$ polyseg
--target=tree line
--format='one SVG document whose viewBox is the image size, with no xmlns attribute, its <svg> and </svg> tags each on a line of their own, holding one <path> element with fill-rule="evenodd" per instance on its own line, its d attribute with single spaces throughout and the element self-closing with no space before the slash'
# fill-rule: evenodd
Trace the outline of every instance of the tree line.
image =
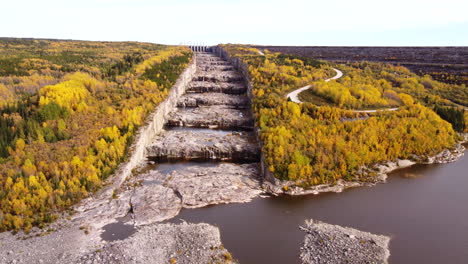
<svg viewBox="0 0 468 264">
<path fill-rule="evenodd" d="M 428 92 L 423 96 L 416 93 L 408 94 L 401 87 L 404 83 L 413 82 L 400 75 L 399 79 L 392 80 L 376 77 L 368 64 L 349 64 L 342 68 L 345 74 L 341 81 L 333 81 L 328 84 L 322 81 L 334 75 L 330 64 L 318 64 L 306 66 L 301 57 L 295 57 L 294 62 L 283 59 L 279 53 L 265 52 L 265 56 L 259 56 L 255 49 L 239 45 L 224 45 L 223 47 L 231 56 L 239 58 L 248 65 L 253 89 L 253 105 L 256 123 L 259 128 L 263 152 L 270 171 L 279 179 L 294 181 L 297 185 L 306 187 L 319 184 L 332 184 L 341 179 L 352 181 L 370 181 L 376 173 L 366 168 L 385 161 L 399 159 L 415 159 L 422 160 L 446 148 L 452 148 L 459 137 L 450 123 L 443 119 L 420 99 L 427 95 L 446 100 L 440 92 Z M 314 87 L 326 87 L 347 90 L 353 101 L 343 100 L 331 89 L 323 89 L 319 94 L 330 99 L 329 104 L 320 107 L 310 102 L 299 104 L 287 101 L 285 94 L 305 84 L 310 84 Z M 393 112 L 379 112 L 368 115 L 353 112 L 349 110 L 355 107 L 386 107 L 399 104 L 400 110 Z M 374 67 L 385 67 L 389 73 L 393 71 L 390 65 L 378 64 Z M 406 69 L 399 67 L 398 72 L 411 75 Z M 434 86 L 442 87 L 446 86 L 431 80 Z M 404 82 L 397 88 L 394 82 Z M 341 69 L 342 65 L 334 66 Z"/>
<path fill-rule="evenodd" d="M 88 62 L 83 65 L 70 64 L 71 71 L 49 76 L 55 80 L 53 84 L 42 86 L 39 91 L 14 95 L 14 101 L 4 102 L 0 107 L 0 230 L 22 230 L 28 231 L 34 226 L 42 227 L 55 219 L 59 213 L 101 187 L 102 183 L 117 167 L 124 159 L 129 146 L 139 126 L 143 125 L 146 117 L 167 95 L 170 88 L 175 82 L 174 75 L 179 75 L 190 61 L 191 53 L 189 49 L 182 47 L 162 47 L 148 48 L 146 44 L 127 43 L 120 46 L 126 53 L 122 54 L 122 50 L 87 57 Z M 65 47 L 76 46 L 75 53 L 95 51 L 87 42 L 71 43 L 57 43 L 50 48 L 58 52 Z M 108 44 L 95 43 L 98 51 Z M 140 57 L 133 52 L 141 52 L 142 61 L 138 62 Z M 4 85 L 15 92 L 14 86 Z M 170 69 L 161 62 L 171 64 Z M 7 76 L 4 78 L 16 78 L 16 76 Z M 48 70 L 53 63 L 49 61 Z"/>
</svg>

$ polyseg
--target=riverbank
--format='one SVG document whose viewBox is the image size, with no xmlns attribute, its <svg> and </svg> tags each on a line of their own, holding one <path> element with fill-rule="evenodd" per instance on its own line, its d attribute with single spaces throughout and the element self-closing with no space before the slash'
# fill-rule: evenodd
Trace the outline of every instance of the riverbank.
<svg viewBox="0 0 468 264">
<path fill-rule="evenodd" d="M 465 148 L 462 144 L 468 142 L 468 132 L 463 135 L 464 140 L 457 144 L 453 150 L 446 149 L 436 155 L 428 157 L 417 157 L 416 155 L 414 160 L 407 159 L 403 160 L 389 161 L 361 168 L 359 172 L 367 175 L 374 174 L 371 181 L 347 181 L 340 179 L 334 184 L 323 184 L 305 188 L 296 185 L 295 181 L 282 181 L 278 179 L 270 177 L 268 180 L 263 182 L 262 186 L 265 192 L 275 196 L 282 195 L 289 195 L 293 196 L 302 195 L 326 193 L 330 192 L 339 193 L 349 188 L 368 186 L 373 186 L 379 183 L 385 183 L 389 173 L 399 169 L 405 168 L 417 164 L 427 164 L 448 163 L 457 161 L 460 157 L 464 155 Z"/>
<path fill-rule="evenodd" d="M 418 164 L 392 172 L 384 184 L 377 184 L 371 188 L 351 188 L 341 193 L 324 193 L 317 195 L 292 196 L 288 195 L 266 198 L 258 198 L 248 203 L 211 206 L 197 209 L 184 209 L 171 222 L 178 223 L 182 220 L 194 223 L 209 223 L 220 227 L 223 243 L 240 263 L 262 263 L 279 264 L 288 263 L 297 264 L 301 263 L 299 257 L 305 234 L 298 226 L 304 226 L 305 219 L 312 219 L 330 224 L 354 228 L 358 230 L 391 237 L 389 263 L 420 263 L 435 264 L 448 262 L 459 264 L 465 264 L 468 254 L 464 245 L 468 244 L 468 230 L 466 226 L 467 213 L 464 206 L 468 200 L 466 171 L 468 170 L 468 150 L 465 154 L 456 162 L 444 164 Z"/>
</svg>

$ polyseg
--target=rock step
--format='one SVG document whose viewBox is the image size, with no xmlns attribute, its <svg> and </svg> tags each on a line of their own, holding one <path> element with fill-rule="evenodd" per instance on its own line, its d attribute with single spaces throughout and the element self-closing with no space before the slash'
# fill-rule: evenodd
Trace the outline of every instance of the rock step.
<svg viewBox="0 0 468 264">
<path fill-rule="evenodd" d="M 223 106 L 201 106 L 203 107 L 191 108 L 180 108 L 176 111 L 170 114 L 166 125 L 170 127 L 182 126 L 193 127 L 227 129 L 235 129 L 252 130 L 254 122 L 247 110 L 234 109 Z"/>
<path fill-rule="evenodd" d="M 164 163 L 160 164 L 154 169 L 142 175 L 132 178 L 134 184 L 142 183 L 142 188 L 148 188 L 152 189 L 162 183 L 165 187 L 173 189 L 181 198 L 183 208 L 197 208 L 209 205 L 224 203 L 230 203 L 247 202 L 262 192 L 260 185 L 260 172 L 258 163 L 246 163 L 242 164 L 222 162 L 182 162 L 177 163 Z M 150 201 L 155 198 L 148 197 L 146 200 Z M 151 214 L 151 210 L 147 210 L 145 214 Z M 161 211 L 159 207 L 155 206 L 156 211 Z M 157 194 L 148 194 L 153 195 L 157 196 Z"/>
<path fill-rule="evenodd" d="M 239 108 L 243 109 L 248 108 L 249 104 L 248 96 L 244 95 L 230 95 L 222 93 L 190 93 L 182 96 L 179 100 L 177 106 L 180 107 L 194 107 L 216 105 L 224 105 L 233 108 Z"/>
<path fill-rule="evenodd" d="M 230 63 L 224 60 L 218 59 L 197 59 L 197 67 L 203 66 L 216 65 L 232 66 Z"/>
<path fill-rule="evenodd" d="M 244 81 L 244 78 L 239 72 L 235 71 L 222 71 L 216 72 L 199 72 L 193 77 L 192 81 L 216 82 L 240 82 Z"/>
<path fill-rule="evenodd" d="M 204 66 L 232 66 L 229 62 L 225 61 L 210 61 L 198 62 L 197 60 L 197 67 Z"/>
<path fill-rule="evenodd" d="M 199 71 L 204 71 L 208 72 L 213 71 L 233 71 L 236 69 L 232 66 L 228 65 L 200 65 L 198 68 Z"/>
<path fill-rule="evenodd" d="M 222 58 L 214 56 L 203 56 L 201 57 L 197 57 L 197 63 L 200 64 L 206 63 L 209 62 L 225 62 L 227 61 L 222 59 Z"/>
<path fill-rule="evenodd" d="M 220 82 L 216 83 L 212 82 L 202 82 L 198 81 L 194 82 L 192 81 L 189 85 L 188 89 L 185 91 L 188 93 L 218 93 L 233 94 L 237 95 L 246 93 L 247 89 L 244 83 L 236 83 Z"/>
<path fill-rule="evenodd" d="M 164 161 L 187 160 L 213 160 L 224 161 L 247 162 L 258 162 L 260 158 L 260 149 L 256 141 L 255 135 L 251 132 L 236 132 L 225 134 L 206 131 L 201 132 L 195 131 L 168 130 L 157 137 L 151 145 L 147 147 L 147 155 L 150 160 Z"/>
</svg>

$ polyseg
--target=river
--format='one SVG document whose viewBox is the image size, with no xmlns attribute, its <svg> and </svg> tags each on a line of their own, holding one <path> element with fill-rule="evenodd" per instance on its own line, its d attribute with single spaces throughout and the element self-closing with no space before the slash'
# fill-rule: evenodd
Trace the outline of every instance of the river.
<svg viewBox="0 0 468 264">
<path fill-rule="evenodd" d="M 305 234 L 297 228 L 307 219 L 311 218 L 333 224 L 347 226 L 374 233 L 391 236 L 390 248 L 391 254 L 390 263 L 468 263 L 468 154 L 456 162 L 448 164 L 417 165 L 390 173 L 387 183 L 371 187 L 350 188 L 342 193 L 332 193 L 294 197 L 287 196 L 267 198 L 258 198 L 249 203 L 243 204 L 218 205 L 197 209 L 183 209 L 181 213 L 170 221 L 178 223 L 182 219 L 188 222 L 206 222 L 220 227 L 222 240 L 225 246 L 241 264 L 276 263 L 299 263 L 299 250 Z"/>
</svg>

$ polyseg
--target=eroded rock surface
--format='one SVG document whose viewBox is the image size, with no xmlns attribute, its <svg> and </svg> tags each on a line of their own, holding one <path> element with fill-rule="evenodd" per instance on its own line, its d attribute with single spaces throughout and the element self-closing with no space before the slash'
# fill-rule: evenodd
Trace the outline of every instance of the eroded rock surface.
<svg viewBox="0 0 468 264">
<path fill-rule="evenodd" d="M 180 131 L 169 130 L 157 137 L 154 143 L 147 147 L 148 157 L 161 161 L 174 160 L 203 160 L 244 161 L 255 162 L 259 160 L 260 156 L 260 151 L 259 147 L 255 142 L 255 136 L 251 133 L 243 132 L 231 134 L 222 134 L 214 132 Z"/>
<path fill-rule="evenodd" d="M 205 71 L 201 71 L 197 73 L 193 79 L 193 81 L 199 81 L 220 82 L 241 82 L 245 79 L 244 78 L 241 74 L 236 71 L 211 71 L 207 72 Z"/>
<path fill-rule="evenodd" d="M 454 150 L 447 150 L 447 149 L 438 154 L 433 157 L 429 157 L 424 163 L 428 164 L 437 163 L 449 163 L 457 161 L 458 159 L 464 155 L 465 147 L 461 144 L 457 144 Z"/>
<path fill-rule="evenodd" d="M 182 207 L 182 203 L 181 199 L 173 189 L 165 187 L 159 184 L 151 185 L 151 188 L 143 187 L 136 188 L 130 200 L 135 225 L 143 225 L 158 222 L 172 218 L 177 215 Z"/>
<path fill-rule="evenodd" d="M 222 93 L 189 93 L 181 97 L 178 103 L 178 107 L 194 107 L 216 105 L 224 105 L 228 107 L 237 108 L 249 108 L 247 96 L 243 95 L 230 95 Z"/>
<path fill-rule="evenodd" d="M 328 224 L 317 221 L 309 220 L 304 226 L 300 227 L 306 234 L 303 244 L 300 251 L 300 259 L 303 264 L 328 263 L 388 263 L 388 259 L 390 255 L 389 246 L 390 238 L 386 236 L 373 234 L 361 231 L 351 228 Z"/>
<path fill-rule="evenodd" d="M 233 66 L 229 65 L 214 65 L 208 64 L 206 65 L 200 65 L 198 69 L 201 71 L 233 71 L 235 70 Z M 221 61 L 216 61 L 219 62 L 223 62 Z M 204 61 L 201 62 L 205 63 Z"/>
<path fill-rule="evenodd" d="M 208 224 L 193 224 L 184 223 L 180 224 L 156 224 L 143 227 L 135 234 L 125 240 L 112 242 L 93 252 L 82 256 L 77 263 L 90 264 L 107 263 L 105 264 L 148 263 L 175 263 L 179 264 L 208 263 L 235 263 L 227 250 L 222 246 L 219 229 Z"/>
<path fill-rule="evenodd" d="M 262 191 L 260 185 L 260 175 L 258 163 L 245 164 L 223 163 L 218 163 L 210 167 L 203 167 L 195 165 L 175 170 L 169 173 L 164 173 L 157 170 L 152 170 L 145 174 L 139 176 L 133 181 L 139 181 L 144 183 L 140 188 L 147 189 L 151 189 L 161 184 L 173 190 L 180 198 L 182 202 L 182 206 L 186 208 L 195 208 L 209 205 L 225 203 L 239 203 L 248 202 L 259 195 Z M 139 212 L 135 211 L 135 219 Z M 147 195 L 152 195 L 150 191 Z M 147 183 L 155 183 L 154 185 Z M 142 200 L 146 199 L 142 196 Z"/>
<path fill-rule="evenodd" d="M 227 129 L 251 129 L 253 126 L 253 120 L 248 111 L 235 109 L 223 106 L 203 106 L 205 107 L 189 108 L 182 108 L 170 115 L 166 125 L 171 126 L 205 127 Z"/>
<path fill-rule="evenodd" d="M 199 81 L 195 81 L 197 82 L 192 82 L 189 86 L 187 93 L 209 93 L 207 92 L 213 93 L 240 94 L 244 94 L 247 90 L 246 86 L 242 83 L 217 82 Z"/>
</svg>

